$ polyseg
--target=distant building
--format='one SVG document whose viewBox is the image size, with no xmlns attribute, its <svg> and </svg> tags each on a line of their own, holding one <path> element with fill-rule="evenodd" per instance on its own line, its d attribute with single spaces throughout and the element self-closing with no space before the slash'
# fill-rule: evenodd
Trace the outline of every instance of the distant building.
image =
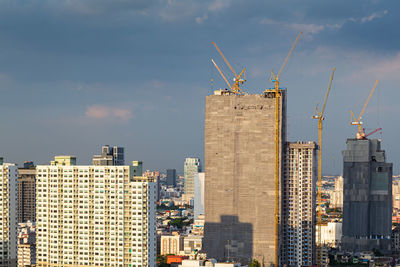
<svg viewBox="0 0 400 267">
<path fill-rule="evenodd" d="M 316 216 L 314 207 L 316 203 L 315 199 L 316 191 L 315 187 L 317 174 L 317 146 L 315 142 L 287 142 L 284 166 L 284 181 L 282 187 L 283 202 L 282 213 L 283 213 L 282 224 L 283 229 L 281 253 L 281 264 L 289 266 L 311 266 L 315 260 L 316 256 L 315 245 L 315 224 Z"/>
<path fill-rule="evenodd" d="M 18 222 L 17 205 L 17 177 L 18 173 L 16 164 L 6 163 L 1 163 L 0 168 L 0 208 L 0 266 L 15 266 L 17 259 L 17 226 Z"/>
<path fill-rule="evenodd" d="M 347 139 L 347 147 L 343 154 L 343 179 L 344 183 L 343 188 L 343 230 L 342 247 L 344 250 L 355 251 L 370 251 L 373 249 L 377 249 L 383 253 L 390 253 L 391 240 L 392 214 L 392 163 L 386 163 L 385 151 L 381 149 L 381 141 L 378 139 Z"/>
<path fill-rule="evenodd" d="M 37 266 L 145 266 L 154 267 L 156 263 L 156 222 L 155 213 L 156 185 L 153 179 L 133 175 L 133 166 L 59 166 L 37 165 L 37 172 L 37 231 Z"/>
<path fill-rule="evenodd" d="M 50 165 L 54 166 L 58 165 L 67 166 L 72 166 L 76 165 L 76 157 L 74 156 L 67 155 L 63 155 L 61 156 L 55 156 L 53 161 L 50 162 Z"/>
<path fill-rule="evenodd" d="M 167 186 L 171 186 L 175 187 L 176 185 L 176 169 L 167 169 L 167 173 L 166 182 Z"/>
<path fill-rule="evenodd" d="M 102 154 L 100 155 L 94 155 L 93 158 L 93 165 L 98 166 L 120 166 L 125 165 L 124 156 L 124 149 L 123 147 L 113 146 L 115 147 L 111 147 L 108 145 L 104 145 L 106 146 L 102 146 Z"/>
<path fill-rule="evenodd" d="M 170 254 L 175 255 L 179 255 L 180 253 L 183 249 L 183 240 L 184 242 L 183 236 L 182 236 L 177 233 L 178 234 L 172 235 L 162 235 L 161 238 L 161 252 L 160 250 L 161 255 L 166 255 Z"/>
<path fill-rule="evenodd" d="M 36 218 L 35 216 L 36 212 L 35 213 L 36 203 L 36 171 L 35 167 L 31 165 L 26 165 L 24 163 L 24 167 L 28 166 L 28 168 L 19 168 L 18 171 L 18 222 L 21 223 L 29 221 L 35 222 Z"/>
<path fill-rule="evenodd" d="M 321 236 L 322 244 L 328 247 L 332 247 L 335 248 L 339 247 L 341 243 L 342 233 L 342 223 L 340 222 L 329 222 L 326 224 L 321 225 Z M 318 226 L 316 230 L 317 234 L 316 238 L 318 244 L 319 243 L 318 236 L 319 238 L 318 231 Z"/>
<path fill-rule="evenodd" d="M 331 196 L 331 206 L 334 207 L 339 208 L 343 208 L 343 178 L 342 176 L 338 176 L 335 180 L 335 187 L 333 192 Z"/>
<path fill-rule="evenodd" d="M 136 176 L 142 176 L 143 172 L 143 162 L 141 161 L 132 161 L 133 171 L 133 175 Z"/>
<path fill-rule="evenodd" d="M 392 248 L 392 253 L 399 253 L 400 251 L 400 228 L 397 224 L 397 226 L 392 227 L 392 233 L 391 240 L 392 238 L 392 243 L 391 250 Z"/>
<path fill-rule="evenodd" d="M 194 177 L 194 218 L 197 219 L 200 215 L 204 215 L 204 186 L 205 174 L 206 173 L 202 172 L 200 173 L 196 173 Z"/>
<path fill-rule="evenodd" d="M 143 174 L 143 176 L 152 178 L 156 181 L 157 187 L 157 202 L 159 202 L 161 197 L 161 188 L 160 177 L 160 173 L 157 171 L 152 171 L 146 170 Z"/>
<path fill-rule="evenodd" d="M 190 201 L 194 196 L 194 178 L 197 173 L 201 172 L 201 168 L 200 159 L 198 158 L 187 158 L 185 159 L 184 168 L 184 190 L 187 202 L 188 201 Z"/>
<path fill-rule="evenodd" d="M 400 210 L 400 181 L 393 181 L 392 189 L 393 207 L 393 211 L 398 211 L 393 213 L 395 214 L 393 215 L 397 215 Z"/>
<path fill-rule="evenodd" d="M 199 215 L 198 217 L 194 219 L 194 221 L 192 225 L 192 229 L 191 231 L 193 234 L 203 236 L 204 234 L 204 224 L 205 220 L 204 219 L 204 215 Z"/>
<path fill-rule="evenodd" d="M 219 263 L 214 259 L 209 259 L 205 260 L 201 259 L 202 260 L 198 260 L 192 259 L 194 260 L 182 260 L 182 264 L 177 266 L 180 267 L 240 267 L 242 266 L 241 263 L 237 262 L 219 262 Z"/>
<path fill-rule="evenodd" d="M 26 222 L 28 223 L 23 223 L 19 224 L 18 231 L 18 267 L 35 266 L 36 262 L 36 231 L 35 224 L 31 222 Z"/>
<path fill-rule="evenodd" d="M 185 255 L 193 255 L 195 254 L 202 249 L 202 244 L 203 238 L 202 236 L 194 235 L 189 235 L 184 237 L 184 241 L 183 252 Z"/>
<path fill-rule="evenodd" d="M 35 167 L 33 161 L 25 161 L 23 165 L 24 170 L 25 169 L 34 168 Z"/>
</svg>

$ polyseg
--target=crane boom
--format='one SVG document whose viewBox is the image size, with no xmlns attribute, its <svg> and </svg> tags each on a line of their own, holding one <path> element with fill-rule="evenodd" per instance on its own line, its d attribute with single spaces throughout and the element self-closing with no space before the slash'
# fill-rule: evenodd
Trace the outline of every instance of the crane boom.
<svg viewBox="0 0 400 267">
<path fill-rule="evenodd" d="M 280 75 L 287 63 L 293 51 L 297 44 L 299 39 L 301 36 L 303 32 L 300 32 L 297 37 L 291 48 L 291 49 L 279 71 L 277 77 L 276 75 L 277 80 L 279 79 Z"/>
<path fill-rule="evenodd" d="M 336 68 L 334 67 L 332 71 L 332 72 L 329 83 L 327 92 L 326 93 L 322 109 L 321 114 L 322 118 L 323 117 L 325 108 L 326 106 L 327 99 L 330 91 L 332 82 Z"/>
<path fill-rule="evenodd" d="M 372 89 L 365 103 L 359 116 L 357 120 L 357 122 L 359 122 L 365 110 L 366 106 L 367 106 L 369 101 L 372 96 L 373 93 L 376 88 L 377 84 L 378 84 L 379 80 L 376 80 Z"/>
<path fill-rule="evenodd" d="M 213 59 L 211 59 L 212 62 L 219 72 L 222 77 L 225 81 L 229 87 L 229 89 L 233 90 L 232 89 L 232 87 L 226 78 L 223 73 Z"/>
<path fill-rule="evenodd" d="M 224 55 L 215 42 L 212 42 L 212 43 L 215 47 L 227 65 L 234 75 L 235 76 L 233 80 L 234 82 L 231 87 L 226 78 L 223 79 L 229 84 L 231 92 L 235 94 L 242 94 L 242 92 L 239 87 L 240 87 L 240 85 L 244 83 L 246 80 L 240 77 L 244 74 L 245 70 L 245 67 L 240 74 L 241 75 L 237 75 L 237 74 Z M 217 67 L 217 68 L 222 76 L 225 77 L 222 72 L 213 60 L 214 65 Z"/>
<path fill-rule="evenodd" d="M 233 68 L 225 57 L 224 55 L 215 42 L 212 42 L 212 43 L 215 47 L 221 56 L 224 60 L 225 62 L 228 66 L 235 76 L 236 77 L 238 76 Z"/>
<path fill-rule="evenodd" d="M 381 128 L 379 128 L 365 135 L 365 138 L 383 129 Z"/>
<path fill-rule="evenodd" d="M 379 81 L 380 80 L 376 80 L 364 105 L 357 119 L 356 120 L 354 114 L 351 110 L 351 114 L 353 118 L 352 122 L 351 120 L 351 125 L 357 125 L 358 129 L 356 136 L 357 139 L 361 139 L 365 138 L 365 134 L 362 131 L 362 126 L 361 128 L 362 123 L 361 119 L 364 112 L 376 87 Z"/>
</svg>

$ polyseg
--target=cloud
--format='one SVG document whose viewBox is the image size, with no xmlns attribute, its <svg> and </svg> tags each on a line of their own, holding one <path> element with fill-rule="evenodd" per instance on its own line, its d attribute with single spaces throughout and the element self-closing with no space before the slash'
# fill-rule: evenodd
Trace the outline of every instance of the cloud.
<svg viewBox="0 0 400 267">
<path fill-rule="evenodd" d="M 206 12 L 203 16 L 197 17 L 195 18 L 195 22 L 198 24 L 202 24 L 208 19 L 208 15 Z"/>
<path fill-rule="evenodd" d="M 400 52 L 393 57 L 382 59 L 375 59 L 373 63 L 365 65 L 366 67 L 362 68 L 360 72 L 361 75 L 366 75 L 375 77 L 379 79 L 387 79 L 394 80 L 398 82 L 400 79 L 399 75 L 400 71 Z"/>
<path fill-rule="evenodd" d="M 326 29 L 335 30 L 341 28 L 342 25 L 338 24 L 323 24 L 319 25 L 317 24 L 311 24 L 291 23 L 287 23 L 274 20 L 266 18 L 265 18 L 260 21 L 260 24 L 269 25 L 275 25 L 291 29 L 297 31 L 301 31 L 305 34 L 313 35 L 318 33 Z"/>
<path fill-rule="evenodd" d="M 388 10 L 386 10 L 379 12 L 375 12 L 368 16 L 364 17 L 358 20 L 362 23 L 364 23 L 369 22 L 375 19 L 384 17 L 387 13 L 388 15 Z"/>
<path fill-rule="evenodd" d="M 325 25 L 307 24 L 298 24 L 294 23 L 296 24 L 290 24 L 287 26 L 297 31 L 302 31 L 305 33 L 316 34 L 325 29 L 326 26 Z"/>
<path fill-rule="evenodd" d="M 194 17 L 197 12 L 200 8 L 200 7 L 197 2 L 196 2 L 192 0 L 167 0 L 162 8 L 160 8 L 159 14 L 162 19 L 169 22 L 177 21 L 177 20 L 188 17 Z"/>
<path fill-rule="evenodd" d="M 213 12 L 228 8 L 231 4 L 231 0 L 215 0 L 208 5 L 208 10 Z"/>
<path fill-rule="evenodd" d="M 85 15 L 103 14 L 107 12 L 121 12 L 138 11 L 142 11 L 147 9 L 151 7 L 156 1 L 152 0 L 137 0 L 133 1 L 129 0 L 87 0 L 83 1 L 79 0 L 64 0 L 61 2 L 65 7 Z"/>
<path fill-rule="evenodd" d="M 288 23 L 267 18 L 261 19 L 259 24 L 269 25 L 273 25 L 277 26 L 284 27 L 298 31 L 302 31 L 306 35 L 314 35 L 319 33 L 325 30 L 338 30 L 342 28 L 347 22 L 359 22 L 362 24 L 373 21 L 373 20 L 384 17 L 388 13 L 388 9 L 383 11 L 375 12 L 368 16 L 363 17 L 359 18 L 349 18 L 338 22 L 333 24 L 325 24 L 303 23 Z"/>
<path fill-rule="evenodd" d="M 132 110 L 128 108 L 112 107 L 110 107 L 102 105 L 92 105 L 88 107 L 87 108 L 85 114 L 85 118 L 94 120 L 115 119 L 121 121 L 127 121 L 131 119 L 133 117 Z"/>
</svg>

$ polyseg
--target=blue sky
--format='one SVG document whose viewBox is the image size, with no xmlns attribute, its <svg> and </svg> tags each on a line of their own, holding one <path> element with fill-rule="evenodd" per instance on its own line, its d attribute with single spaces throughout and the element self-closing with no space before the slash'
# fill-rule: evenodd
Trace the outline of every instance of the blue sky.
<svg viewBox="0 0 400 267">
<path fill-rule="evenodd" d="M 225 65 L 211 42 L 217 43 L 236 70 L 247 67 L 247 81 L 242 88 L 249 93 L 260 93 L 270 85 L 268 72 L 279 69 L 299 31 L 305 32 L 281 77 L 281 85 L 288 88 L 288 140 L 317 140 L 316 121 L 311 119 L 316 104 L 323 100 L 332 68 L 337 67 L 330 97 L 328 101 L 324 126 L 324 168 L 326 173 L 341 173 L 342 165 L 341 151 L 345 148 L 346 138 L 354 136 L 356 129 L 350 125 L 350 108 L 359 113 L 376 78 L 381 80 L 363 117 L 367 129 L 383 128 L 383 132 L 374 136 L 383 139 L 383 147 L 387 153 L 387 160 L 394 163 L 394 173 L 399 172 L 400 144 L 396 138 L 400 127 L 397 122 L 400 74 L 399 2 L 391 1 L 303 1 L 163 0 L 140 0 L 136 1 L 116 0 L 32 0 L 22 1 L 0 0 L 0 105 L 2 132 L 0 143 L 1 153 L 7 161 L 21 163 L 26 160 L 33 160 L 37 163 L 47 163 L 55 154 L 75 154 L 80 164 L 88 164 L 103 144 L 114 144 L 126 147 L 126 160 L 143 160 L 146 169 L 183 168 L 184 157 L 193 156 L 203 158 L 204 104 L 205 96 L 211 93 L 210 78 L 215 79 L 214 88 L 226 86 L 209 59 L 214 58 L 220 66 Z"/>
</svg>

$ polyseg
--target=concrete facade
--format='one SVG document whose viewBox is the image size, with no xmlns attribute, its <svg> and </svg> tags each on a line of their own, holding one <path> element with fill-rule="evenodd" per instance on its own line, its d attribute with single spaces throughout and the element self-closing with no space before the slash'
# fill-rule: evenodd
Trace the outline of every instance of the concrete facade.
<svg viewBox="0 0 400 267">
<path fill-rule="evenodd" d="M 36 188 L 36 171 L 35 167 L 31 168 L 19 168 L 18 171 L 18 222 L 20 223 L 29 221 L 34 222 L 36 221 L 35 213 L 36 201 L 36 196 L 35 192 Z"/>
<path fill-rule="evenodd" d="M 385 151 L 381 149 L 380 140 L 376 139 L 367 139 L 363 140 L 351 139 L 347 139 L 347 148 L 343 153 L 343 177 L 344 183 L 343 188 L 344 192 L 343 197 L 343 231 L 342 246 L 345 250 L 362 251 L 377 249 L 384 253 L 390 252 L 391 236 L 392 193 L 392 163 L 386 163 L 385 155 Z"/>
<path fill-rule="evenodd" d="M 227 93 L 211 95 L 206 97 L 205 123 L 205 218 L 204 249 L 209 257 L 219 260 L 236 260 L 245 264 L 256 258 L 262 265 L 269 266 L 274 263 L 275 255 L 275 233 L 275 221 L 274 217 L 275 205 L 275 95 L 272 91 L 264 95 L 235 95 Z M 283 89 L 280 107 L 280 164 L 279 175 L 281 181 L 283 164 L 282 149 L 286 139 L 286 93 Z"/>
</svg>

